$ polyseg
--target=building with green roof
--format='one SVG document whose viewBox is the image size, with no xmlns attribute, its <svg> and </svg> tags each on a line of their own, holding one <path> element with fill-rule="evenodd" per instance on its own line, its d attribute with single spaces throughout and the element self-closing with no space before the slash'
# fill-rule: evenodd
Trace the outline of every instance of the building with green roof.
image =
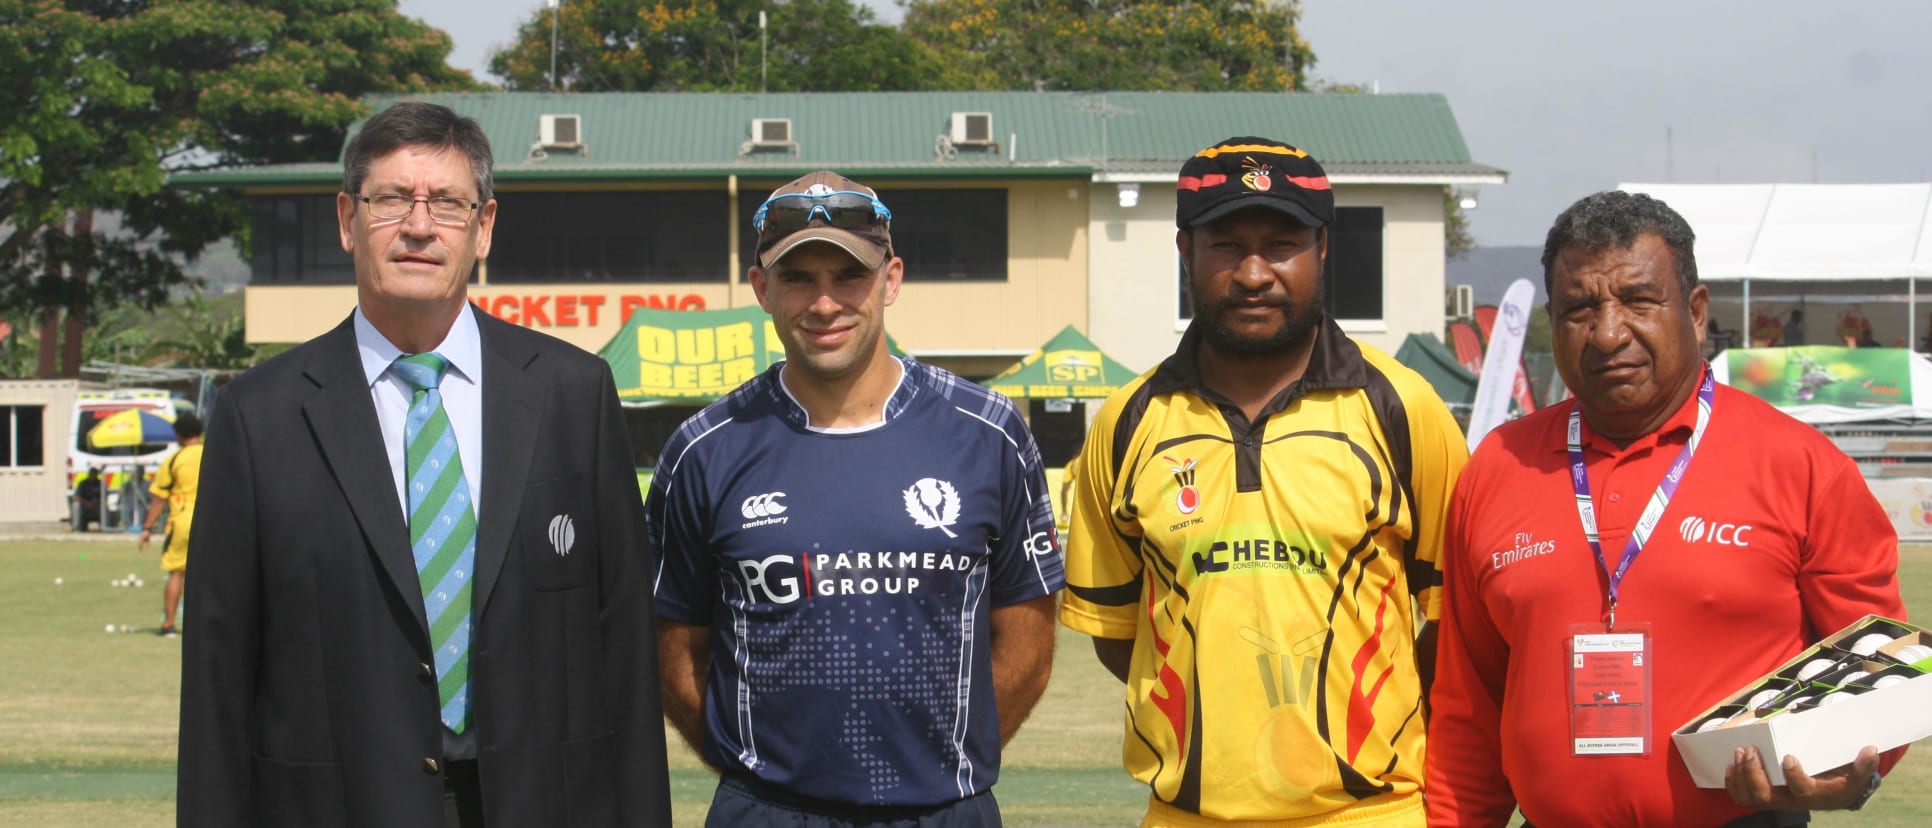
<svg viewBox="0 0 1932 828">
<path fill-rule="evenodd" d="M 1172 349 L 1187 321 L 1174 246 L 1173 189 L 1182 160 L 1201 148 L 1235 134 L 1268 136 L 1301 146 L 1321 161 L 1333 180 L 1340 214 L 1330 240 L 1329 308 L 1353 336 L 1391 351 L 1411 332 L 1439 332 L 1442 323 L 1444 190 L 1506 181 L 1503 171 L 1473 161 L 1446 99 L 1436 94 L 918 92 L 761 94 L 639 93 L 560 94 L 496 92 L 410 96 L 445 104 L 481 122 L 493 146 L 498 214 L 492 254 L 479 268 L 470 296 L 483 309 L 597 350 L 635 307 L 724 308 L 756 303 L 744 274 L 752 260 L 750 218 L 769 190 L 807 171 L 831 168 L 873 186 L 892 209 L 895 249 L 906 261 L 906 286 L 890 314 L 893 337 L 909 352 L 980 378 L 1023 357 L 1070 323 L 1135 371 L 1149 368 Z M 181 186 L 242 188 L 253 216 L 247 338 L 255 342 L 306 340 L 340 321 L 355 303 L 353 265 L 339 247 L 335 214 L 339 161 L 222 170 L 176 175 Z M 377 110 L 401 98 L 373 98 Z"/>
</svg>

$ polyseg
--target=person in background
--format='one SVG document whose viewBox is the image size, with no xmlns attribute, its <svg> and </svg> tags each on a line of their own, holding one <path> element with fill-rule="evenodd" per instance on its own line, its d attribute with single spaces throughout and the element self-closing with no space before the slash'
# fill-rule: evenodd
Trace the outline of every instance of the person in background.
<svg viewBox="0 0 1932 828">
<path fill-rule="evenodd" d="M 181 413 L 172 426 L 179 448 L 164 461 L 149 491 L 153 498 L 142 523 L 139 546 L 144 552 L 152 537 L 154 526 L 165 509 L 168 515 L 161 564 L 168 577 L 163 592 L 163 621 L 156 634 L 166 637 L 177 636 L 176 615 L 184 593 L 189 539 L 199 482 L 199 473 L 202 455 L 202 423 L 193 413 Z"/>
</svg>

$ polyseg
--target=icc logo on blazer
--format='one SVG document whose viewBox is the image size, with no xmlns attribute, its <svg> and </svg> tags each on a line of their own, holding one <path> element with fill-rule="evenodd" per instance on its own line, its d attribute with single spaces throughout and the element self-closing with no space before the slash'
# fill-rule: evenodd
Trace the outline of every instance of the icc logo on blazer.
<svg viewBox="0 0 1932 828">
<path fill-rule="evenodd" d="M 568 515 L 559 514 L 550 521 L 548 529 L 548 538 L 555 552 L 560 556 L 567 556 L 574 544 L 575 535 L 574 522 Z"/>
</svg>

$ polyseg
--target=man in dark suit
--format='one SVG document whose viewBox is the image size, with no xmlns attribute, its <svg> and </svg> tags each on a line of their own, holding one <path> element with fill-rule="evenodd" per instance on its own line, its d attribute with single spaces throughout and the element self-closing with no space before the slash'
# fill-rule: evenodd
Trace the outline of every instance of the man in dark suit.
<svg viewBox="0 0 1932 828">
<path fill-rule="evenodd" d="M 356 262 L 359 307 L 337 328 L 256 368 L 228 385 L 214 407 L 204 464 L 203 513 L 191 541 L 199 585 L 187 612 L 179 766 L 178 822 L 183 826 L 478 827 L 668 825 L 669 810 L 650 583 L 643 562 L 640 500 L 614 383 L 604 362 L 570 345 L 475 312 L 465 300 L 474 261 L 488 255 L 495 214 L 489 144 L 476 123 L 439 106 L 404 102 L 371 118 L 348 147 L 338 213 L 342 244 Z"/>
</svg>

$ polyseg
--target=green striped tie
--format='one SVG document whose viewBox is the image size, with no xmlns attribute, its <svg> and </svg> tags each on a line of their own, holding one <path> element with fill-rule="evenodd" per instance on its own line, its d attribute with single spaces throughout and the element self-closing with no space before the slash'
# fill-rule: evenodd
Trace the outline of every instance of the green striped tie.
<svg viewBox="0 0 1932 828">
<path fill-rule="evenodd" d="M 396 359 L 391 368 L 414 390 L 405 431 L 406 482 L 410 535 L 434 654 L 442 722 L 452 731 L 461 734 L 468 726 L 468 685 L 473 571 L 476 523 L 456 437 L 442 403 L 439 384 L 450 363 L 436 353 L 423 353 Z"/>
</svg>

